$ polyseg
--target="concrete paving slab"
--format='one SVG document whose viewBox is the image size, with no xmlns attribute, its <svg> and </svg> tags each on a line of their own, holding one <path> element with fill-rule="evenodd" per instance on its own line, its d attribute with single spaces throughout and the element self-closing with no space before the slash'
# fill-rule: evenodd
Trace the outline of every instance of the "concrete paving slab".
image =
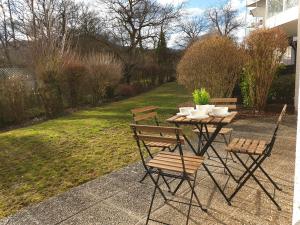
<svg viewBox="0 0 300 225">
<path fill-rule="evenodd" d="M 104 202 L 102 202 L 86 210 L 81 213 L 75 215 L 71 218 L 59 224 L 66 225 L 88 224 L 99 225 L 132 225 L 137 223 L 138 222 L 138 218 L 133 217 L 135 216 L 130 215 L 125 211 L 115 205 L 110 205 Z"/>
<path fill-rule="evenodd" d="M 137 181 L 144 175 L 143 165 L 139 162 L 128 166 L 120 170 L 86 183 L 36 205 L 30 206 L 14 215 L 0 220 L 0 225 L 7 224 L 24 224 L 28 225 L 47 224 L 81 225 L 88 224 L 101 224 L 105 225 L 114 224 L 144 224 L 154 186 L 148 177 L 142 185 Z M 241 224 L 271 224 L 290 224 L 292 217 L 292 208 L 295 152 L 296 116 L 288 116 L 278 134 L 278 138 L 272 155 L 263 165 L 275 181 L 283 188 L 282 192 L 276 191 L 276 198 L 283 210 L 279 212 L 276 208 L 252 179 L 241 190 L 232 201 L 232 206 L 228 206 L 212 181 L 202 168 L 198 171 L 196 191 L 203 205 L 209 209 L 208 213 L 201 212 L 199 208 L 193 207 L 191 213 L 191 224 L 226 224 L 230 225 Z M 269 140 L 272 134 L 276 117 L 240 120 L 232 124 L 234 131 L 233 137 L 260 138 Z M 184 224 L 186 219 L 187 206 L 177 203 L 163 204 L 161 197 L 156 200 L 156 206 L 152 216 L 169 224 Z M 225 184 L 228 176 L 224 174 L 223 169 L 209 167 L 220 184 Z M 187 200 L 190 195 L 189 187 L 185 183 L 177 194 L 176 199 Z M 244 169 L 238 164 L 229 160 L 229 165 L 236 176 L 240 175 Z M 231 178 L 226 187 L 226 194 L 233 193 L 236 184 Z M 261 172 L 256 175 L 268 189 L 272 190 L 272 185 L 268 184 L 267 180 Z M 213 144 L 222 156 L 226 154 L 223 144 Z M 212 160 L 206 160 L 206 164 L 220 165 Z M 177 182 L 171 182 L 171 188 L 175 187 Z"/>
</svg>

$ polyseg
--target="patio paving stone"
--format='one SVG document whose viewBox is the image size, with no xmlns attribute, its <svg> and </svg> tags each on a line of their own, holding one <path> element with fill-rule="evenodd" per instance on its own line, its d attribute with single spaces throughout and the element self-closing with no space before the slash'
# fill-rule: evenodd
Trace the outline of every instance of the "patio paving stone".
<svg viewBox="0 0 300 225">
<path fill-rule="evenodd" d="M 0 220 L 0 225 L 17 224 L 35 225 L 60 224 L 68 225 L 97 224 L 107 225 L 112 224 L 132 225 L 139 224 L 144 224 L 154 186 L 148 177 L 142 185 L 137 181 L 143 176 L 144 172 L 141 162 L 137 162 L 113 173 L 103 176 L 74 188 L 66 192 L 35 205 L 26 208 L 11 216 Z M 198 173 L 196 190 L 202 204 L 208 208 L 208 213 L 203 212 L 198 208 L 192 207 L 190 224 L 222 224 L 226 225 L 245 224 L 282 225 L 291 223 L 292 215 L 293 192 L 296 126 L 296 115 L 288 115 L 284 121 L 279 131 L 272 156 L 262 165 L 270 174 L 284 191 L 276 191 L 276 199 L 282 207 L 282 211 L 278 211 L 274 205 L 252 179 L 241 190 L 232 201 L 232 206 L 228 206 L 224 199 L 216 188 L 214 184 L 202 168 Z M 234 131 L 233 137 L 244 137 L 253 139 L 257 137 L 269 140 L 273 131 L 276 117 L 260 118 L 239 120 L 232 124 Z M 187 209 L 186 205 L 175 203 L 163 204 L 162 198 L 157 192 L 156 204 L 152 217 L 171 224 L 185 224 Z M 222 185 L 226 183 L 227 177 L 221 168 L 214 168 L 216 178 Z M 180 200 L 187 200 L 191 194 L 185 183 L 178 193 Z M 232 193 L 236 184 L 231 178 L 227 184 L 226 193 Z M 271 190 L 272 185 L 268 184 L 263 174 L 258 173 L 258 177 L 262 178 L 265 185 Z M 213 144 L 223 156 L 226 152 L 220 149 L 225 147 L 221 144 Z M 238 164 L 230 162 L 230 166 L 236 168 Z M 242 173 L 238 170 L 234 170 L 235 176 Z M 175 188 L 176 182 L 172 182 L 171 186 Z M 212 160 L 206 163 L 215 164 Z"/>
</svg>

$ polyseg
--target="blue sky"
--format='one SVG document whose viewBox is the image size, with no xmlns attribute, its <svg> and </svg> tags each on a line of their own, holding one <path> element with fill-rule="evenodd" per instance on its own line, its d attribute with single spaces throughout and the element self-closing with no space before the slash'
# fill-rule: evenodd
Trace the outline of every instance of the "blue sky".
<svg viewBox="0 0 300 225">
<path fill-rule="evenodd" d="M 184 3 L 184 10 L 186 15 L 193 16 L 198 16 L 202 14 L 207 9 L 213 7 L 215 7 L 228 2 L 231 3 L 232 8 L 233 8 L 239 11 L 239 13 L 238 17 L 243 20 L 245 19 L 245 15 L 246 11 L 245 10 L 246 0 L 157 0 L 162 4 L 172 4 L 177 5 L 183 3 Z M 172 47 L 176 47 L 176 42 L 181 39 L 182 35 L 182 34 L 177 32 L 177 33 L 170 35 L 168 42 L 168 46 Z M 236 31 L 236 35 L 238 38 L 238 40 L 242 40 L 245 34 L 245 30 L 246 29 L 242 28 L 240 30 Z"/>
<path fill-rule="evenodd" d="M 191 0 L 187 2 L 187 7 L 193 7 L 193 8 L 195 7 L 206 8 L 217 5 L 221 2 L 223 1 L 217 0 Z"/>
</svg>

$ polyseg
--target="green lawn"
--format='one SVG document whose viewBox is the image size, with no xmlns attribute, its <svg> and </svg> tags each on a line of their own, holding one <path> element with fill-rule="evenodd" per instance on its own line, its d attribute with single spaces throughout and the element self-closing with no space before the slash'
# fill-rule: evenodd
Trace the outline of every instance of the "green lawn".
<svg viewBox="0 0 300 225">
<path fill-rule="evenodd" d="M 162 107 L 159 111 L 161 121 L 176 112 L 176 105 L 189 100 L 187 92 L 175 83 L 168 83 L 156 89 L 136 97 L 99 107 L 77 112 L 71 115 L 48 121 L 36 125 L 7 132 L 0 133 L 0 218 L 8 215 L 25 206 L 57 194 L 87 181 L 108 173 L 140 159 L 129 128 L 131 117 L 129 109 L 149 105 L 156 105 Z"/>
</svg>

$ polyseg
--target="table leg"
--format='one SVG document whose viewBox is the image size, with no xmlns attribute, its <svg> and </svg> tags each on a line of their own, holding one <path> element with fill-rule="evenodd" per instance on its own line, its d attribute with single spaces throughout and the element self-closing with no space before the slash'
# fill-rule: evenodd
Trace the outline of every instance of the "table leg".
<svg viewBox="0 0 300 225">
<path fill-rule="evenodd" d="M 197 151 L 194 146 L 193 146 L 191 142 L 185 134 L 181 135 L 183 136 L 185 140 L 188 144 L 196 156 L 197 155 L 198 155 Z M 176 122 L 175 125 L 176 127 L 180 127 Z"/>
</svg>

